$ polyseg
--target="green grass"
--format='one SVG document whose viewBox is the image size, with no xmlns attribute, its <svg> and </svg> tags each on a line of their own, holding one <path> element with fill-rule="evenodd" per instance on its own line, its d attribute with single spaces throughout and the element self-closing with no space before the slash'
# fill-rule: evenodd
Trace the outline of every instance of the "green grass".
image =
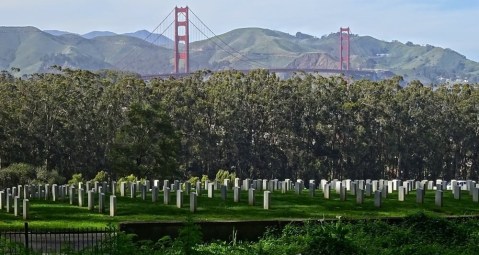
<svg viewBox="0 0 479 255">
<path fill-rule="evenodd" d="M 229 190 L 227 200 L 223 201 L 218 190 L 215 194 L 215 198 L 211 199 L 204 192 L 198 199 L 198 211 L 193 214 L 189 212 L 189 196 L 184 195 L 184 206 L 180 209 L 176 207 L 176 195 L 171 195 L 170 205 L 164 205 L 161 192 L 158 203 L 152 203 L 150 195 L 144 202 L 139 195 L 135 200 L 128 197 L 117 197 L 117 216 L 109 217 L 109 198 L 106 199 L 106 214 L 99 214 L 97 207 L 91 212 L 85 207 L 81 208 L 75 205 L 70 205 L 68 201 L 54 202 L 37 199 L 31 199 L 29 224 L 33 227 L 55 228 L 102 227 L 112 224 L 116 225 L 122 222 L 175 221 L 183 221 L 189 217 L 196 221 L 243 220 L 278 220 L 327 219 L 334 219 L 340 216 L 344 219 L 355 219 L 393 217 L 401 217 L 421 211 L 436 216 L 462 216 L 479 215 L 479 203 L 472 203 L 472 198 L 467 191 L 462 191 L 462 200 L 455 200 L 450 190 L 444 193 L 443 207 L 434 206 L 434 191 L 427 191 L 424 204 L 417 204 L 415 191 L 408 194 L 405 202 L 398 202 L 397 193 L 389 194 L 388 198 L 384 200 L 381 208 L 374 207 L 374 196 L 366 197 L 363 204 L 358 205 L 354 196 L 349 195 L 346 201 L 339 201 L 339 195 L 333 191 L 331 200 L 325 200 L 321 191 L 317 191 L 315 198 L 310 196 L 306 189 L 300 196 L 291 191 L 286 194 L 277 191 L 272 194 L 271 210 L 263 210 L 263 192 L 257 192 L 255 206 L 248 206 L 247 192 L 242 191 L 240 203 L 233 202 L 233 193 Z M 4 208 L 0 213 L 0 227 L 21 227 L 24 221 L 20 218 L 7 213 Z"/>
</svg>

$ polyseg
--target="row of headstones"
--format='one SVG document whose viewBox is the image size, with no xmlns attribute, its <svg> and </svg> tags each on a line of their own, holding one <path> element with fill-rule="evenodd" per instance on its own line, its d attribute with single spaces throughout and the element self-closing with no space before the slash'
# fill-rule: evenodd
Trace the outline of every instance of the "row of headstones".
<svg viewBox="0 0 479 255">
<path fill-rule="evenodd" d="M 329 199 L 331 185 L 336 186 L 336 192 L 340 194 L 341 200 L 346 200 L 346 192 L 348 186 L 352 195 L 356 195 L 356 200 L 359 204 L 363 203 L 365 195 L 369 197 L 373 191 L 375 194 L 375 205 L 380 208 L 382 199 L 387 197 L 388 193 L 398 190 L 398 201 L 404 201 L 406 195 L 416 187 L 417 203 L 424 203 L 425 189 L 433 189 L 431 181 L 424 180 L 421 182 L 394 180 L 390 181 L 380 180 L 352 181 L 348 180 L 342 181 L 333 180 L 330 184 L 325 180 L 320 181 L 325 184 L 323 189 L 325 198 Z M 252 186 L 261 189 L 261 183 L 263 187 L 268 187 L 273 190 L 280 185 L 283 193 L 288 190 L 293 186 L 298 194 L 304 189 L 304 183 L 299 179 L 294 186 L 291 181 L 287 179 L 283 182 L 275 180 L 252 180 L 246 179 L 242 185 L 248 187 Z M 165 180 L 163 185 L 164 199 L 165 204 L 170 204 L 170 190 L 176 191 L 177 207 L 182 209 L 183 205 L 183 196 L 182 183 L 175 181 L 169 187 L 169 181 Z M 201 182 L 196 182 L 196 192 L 191 192 L 191 184 L 187 182 L 185 185 L 186 194 L 190 193 L 190 210 L 195 213 L 197 206 L 197 197 L 201 190 Z M 132 198 L 136 197 L 136 186 L 139 185 L 142 193 L 142 198 L 146 200 L 146 193 L 148 190 L 148 180 L 145 184 L 131 183 L 130 189 Z M 443 182 L 437 181 L 436 190 L 436 205 L 442 206 L 442 189 L 446 186 L 447 182 Z M 471 186 L 468 181 L 467 189 L 473 186 L 470 190 L 474 203 L 478 200 L 479 185 L 476 185 L 474 181 L 470 181 Z M 218 181 L 211 183 L 206 180 L 205 185 L 208 191 L 208 197 L 213 198 L 215 189 L 218 185 Z M 271 191 L 265 191 L 263 206 L 265 210 L 271 208 Z M 226 201 L 227 191 L 230 182 L 227 178 L 222 186 L 221 184 L 221 198 Z M 152 189 L 152 202 L 158 201 L 158 185 L 159 181 L 155 180 Z M 248 202 L 251 206 L 255 204 L 255 188 L 248 188 Z M 239 203 L 240 197 L 240 187 L 236 186 L 240 181 L 236 177 L 234 191 L 234 201 Z M 453 179 L 452 184 L 452 191 L 456 199 L 460 199 L 460 191 L 461 187 L 455 184 Z M 310 194 L 314 195 L 316 187 L 314 180 L 310 180 L 309 186 Z M 126 183 L 121 183 L 121 191 L 123 196 L 126 188 Z M 112 182 L 113 187 L 117 186 Z"/>
<path fill-rule="evenodd" d="M 442 190 L 446 190 L 447 181 L 437 180 L 435 186 L 433 181 L 405 181 L 403 185 L 401 180 L 358 180 L 354 181 L 348 180 L 339 181 L 335 179 L 329 182 L 323 178 L 317 186 L 314 180 L 309 180 L 309 190 L 322 189 L 327 182 L 339 193 L 339 183 L 354 195 L 356 189 L 362 189 L 369 193 L 369 191 L 374 192 L 384 186 L 388 187 L 388 193 L 392 193 L 393 191 L 397 191 L 399 186 L 406 186 L 409 191 L 420 187 L 431 190 L 435 187 Z M 110 185 L 106 182 L 93 182 L 88 181 L 85 185 L 79 182 L 78 187 L 66 185 L 59 186 L 56 184 L 51 185 L 51 191 L 48 184 L 42 185 L 28 185 L 15 187 L 11 188 L 12 194 L 20 196 L 22 198 L 29 198 L 31 193 L 38 198 L 43 197 L 48 200 L 51 195 L 52 200 L 63 199 L 68 195 L 69 187 L 81 189 L 98 193 L 101 189 L 115 195 L 117 183 L 113 180 Z M 235 178 L 233 187 L 241 187 L 243 191 L 252 188 L 258 190 L 268 190 L 272 192 L 280 189 L 284 193 L 294 188 L 295 192 L 300 194 L 305 186 L 303 180 L 297 180 L 295 184 L 289 179 L 280 182 L 278 179 L 270 180 L 266 180 L 258 179 L 254 180 L 248 179 L 243 180 L 243 185 L 240 185 L 240 178 Z M 222 186 L 226 186 L 226 190 L 232 187 L 230 179 L 225 179 L 223 185 L 218 181 L 209 182 L 207 179 L 204 184 L 205 190 L 212 182 L 216 191 Z M 182 183 L 176 180 L 170 185 L 168 180 L 164 180 L 163 188 L 170 187 L 170 190 L 174 192 L 182 187 Z M 135 182 L 137 187 L 144 193 L 142 189 L 151 190 L 150 181 L 146 180 L 143 184 L 139 181 Z M 472 192 L 472 187 L 475 187 L 475 181 L 468 180 L 467 185 L 463 188 Z M 120 190 L 121 196 L 125 196 L 126 187 L 126 183 L 121 183 Z M 192 186 L 187 181 L 185 190 L 188 194 Z M 155 180 L 153 186 L 159 187 L 159 180 Z M 197 192 L 202 187 L 197 182 L 196 187 Z M 455 187 L 455 180 L 451 180 L 452 186 Z M 131 192 L 137 192 L 137 189 L 131 189 Z M 454 187 L 451 191 L 454 193 Z"/>
<path fill-rule="evenodd" d="M 197 209 L 197 198 L 203 190 L 201 181 L 196 183 L 195 192 L 192 192 L 192 188 L 189 182 L 184 183 L 184 191 L 182 190 L 183 183 L 176 181 L 170 185 L 168 180 L 165 180 L 163 184 L 163 201 L 165 205 L 169 205 L 171 200 L 170 195 L 176 192 L 176 205 L 179 209 L 183 207 L 183 193 L 190 194 L 190 211 L 194 213 Z M 148 184 L 129 183 L 123 182 L 120 185 L 120 192 L 122 196 L 126 195 L 127 186 L 129 186 L 130 194 L 131 199 L 136 197 L 138 186 L 141 191 L 141 196 L 143 200 L 146 200 L 148 189 Z M 228 184 L 229 180 L 225 180 L 225 185 L 218 185 L 218 182 L 212 182 L 206 181 L 205 185 L 207 192 L 208 198 L 214 198 L 216 187 L 219 187 L 222 200 L 227 200 Z M 157 202 L 159 195 L 159 188 L 156 180 L 151 188 L 151 194 L 152 202 Z M 264 209 L 270 209 L 271 201 L 271 191 L 264 191 L 264 200 L 263 205 Z M 248 205 L 255 205 L 255 200 L 256 190 L 250 187 L 248 194 Z M 233 197 L 234 202 L 240 202 L 240 195 L 241 189 L 238 187 L 234 187 Z"/>
<path fill-rule="evenodd" d="M 331 187 L 335 187 L 337 193 L 339 193 L 341 200 L 346 200 L 346 191 L 349 190 L 353 196 L 358 194 L 357 199 L 358 203 L 362 203 L 364 199 L 364 195 L 370 196 L 372 192 L 380 191 L 383 198 L 394 190 L 399 190 L 398 195 L 399 201 L 404 201 L 404 196 L 414 188 L 425 191 L 427 184 L 427 189 L 433 189 L 433 181 L 422 180 L 422 182 L 416 181 L 414 186 L 412 181 L 407 181 L 403 182 L 399 180 L 386 181 L 384 180 L 360 180 L 356 181 L 346 180 L 341 181 L 335 180 L 329 182 L 323 179 L 318 188 L 323 190 L 325 199 L 329 199 Z M 264 199 L 264 209 L 270 209 L 271 192 L 281 187 L 282 194 L 294 187 L 296 193 L 300 195 L 304 187 L 304 182 L 298 179 L 294 185 L 288 178 L 284 181 L 272 180 L 256 180 L 244 179 L 242 189 L 248 188 L 249 192 L 249 204 L 254 205 L 255 190 L 267 188 L 271 191 L 265 192 Z M 86 187 L 88 195 L 88 209 L 93 211 L 94 205 L 94 194 L 99 193 L 98 204 L 100 214 L 105 212 L 105 194 L 101 191 L 111 189 L 110 204 L 110 216 L 116 215 L 116 183 L 114 180 L 109 188 L 106 182 L 101 183 L 97 182 L 87 182 Z M 5 204 L 9 203 L 8 197 L 21 199 L 23 194 L 23 198 L 29 198 L 30 194 L 34 193 L 36 197 L 44 197 L 49 200 L 50 194 L 49 184 L 32 186 L 25 185 L 22 192 L 22 186 L 14 187 L 2 192 L 6 195 L 0 202 Z M 177 206 L 181 208 L 183 203 L 182 187 L 182 183 L 176 180 L 169 187 L 169 181 L 165 180 L 163 185 L 164 197 L 164 203 L 169 205 L 170 197 L 169 195 L 171 190 L 177 192 Z M 53 202 L 59 198 L 64 199 L 68 191 L 71 205 L 74 199 L 76 186 L 72 185 L 65 185 L 59 186 L 54 183 L 51 187 L 51 198 Z M 190 210 L 194 212 L 197 207 L 197 197 L 200 193 L 202 189 L 201 182 L 196 182 L 196 192 L 190 192 L 191 188 L 191 184 L 186 181 L 185 186 L 186 194 L 190 193 Z M 131 197 L 136 197 L 137 189 L 139 185 L 142 195 L 142 199 L 146 199 L 146 192 L 148 191 L 149 181 L 145 181 L 143 185 L 139 181 L 130 184 Z M 474 181 L 467 181 L 467 188 L 473 197 L 473 201 L 477 202 L 478 198 L 478 188 Z M 213 197 L 215 188 L 220 186 L 218 181 L 210 182 L 206 180 L 205 185 L 208 191 L 208 197 Z M 79 207 L 83 207 L 84 195 L 83 184 L 79 182 L 77 195 Z M 239 178 L 234 179 L 235 186 L 234 189 L 234 201 L 239 202 L 240 195 Z M 230 180 L 226 179 L 221 187 L 221 195 L 222 199 L 226 200 L 227 190 L 230 184 Z M 159 181 L 155 180 L 152 189 L 152 199 L 154 203 L 158 200 L 158 187 Z M 460 199 L 461 192 L 456 192 L 462 188 L 455 184 L 453 179 L 452 184 L 452 191 L 456 199 Z M 309 185 L 310 194 L 314 196 L 316 188 L 315 180 L 310 180 Z M 441 190 L 445 189 L 447 182 L 438 180 L 436 182 L 436 189 Z M 124 197 L 127 183 L 123 182 L 119 185 L 121 194 Z M 424 200 L 419 197 L 424 193 L 418 192 L 418 202 Z M 36 192 L 31 191 L 32 187 L 36 187 Z M 28 206 L 24 206 L 24 210 L 28 212 Z M 442 200 L 438 194 L 437 201 Z M 375 204 L 380 204 L 380 201 L 375 201 Z M 23 202 L 28 205 L 29 201 Z M 13 211 L 20 211 L 18 208 Z M 438 202 L 435 204 L 443 204 Z"/>
<path fill-rule="evenodd" d="M 16 217 L 21 215 L 25 221 L 29 218 L 29 213 L 30 203 L 29 199 L 22 198 L 22 197 L 15 193 L 9 188 L 6 189 L 1 191 L 0 192 L 0 210 L 1 212 L 4 208 L 5 209 L 7 213 L 13 213 Z"/>
<path fill-rule="evenodd" d="M 426 189 L 434 189 L 431 186 L 432 182 L 425 180 L 421 182 L 394 180 L 390 181 L 380 180 L 353 181 L 347 180 L 341 182 L 334 180 L 330 183 L 325 180 L 320 181 L 325 184 L 323 189 L 325 198 L 329 199 L 330 195 L 331 185 L 334 185 L 337 193 L 340 193 L 341 200 L 346 200 L 347 186 L 352 195 L 356 195 L 356 200 L 360 205 L 364 200 L 364 196 L 370 196 L 373 191 L 375 194 L 375 205 L 380 207 L 382 199 L 387 198 L 387 194 L 398 190 L 398 201 L 404 201 L 406 195 L 415 188 L 417 191 L 417 199 L 418 203 L 423 203 Z M 300 194 L 304 187 L 304 183 L 299 179 L 294 186 L 290 180 L 287 179 L 283 182 L 278 182 L 282 189 L 283 193 L 291 187 L 295 188 L 296 193 Z M 260 180 L 249 180 L 247 179 L 243 181 L 243 187 L 260 187 L 262 183 L 264 187 L 275 187 L 270 183 L 276 183 L 276 181 Z M 205 185 L 208 191 L 208 197 L 213 199 L 215 188 L 219 182 L 210 183 L 206 180 Z M 271 191 L 266 191 L 264 197 L 264 202 L 263 204 L 265 209 L 270 208 L 271 195 Z M 225 185 L 221 185 L 221 196 L 224 201 L 226 199 L 229 180 L 225 180 Z M 165 204 L 168 204 L 170 190 L 167 179 L 164 183 Z M 249 188 L 249 204 L 254 206 L 255 189 Z M 240 187 L 235 186 L 234 188 L 234 201 L 239 203 L 240 193 Z M 314 179 L 309 182 L 310 195 L 314 196 L 316 187 Z M 177 190 L 177 206 L 181 208 L 182 200 L 182 190 Z M 455 192 L 455 197 L 460 197 L 460 192 L 455 191 L 461 188 L 453 182 L 453 193 Z M 442 196 L 438 195 L 437 204 L 442 206 Z M 443 185 L 447 182 L 438 183 L 437 190 L 442 190 Z M 197 192 L 201 192 L 201 183 L 197 181 Z M 135 184 L 133 183 L 131 188 L 132 192 L 132 197 L 134 197 Z M 186 182 L 186 190 L 190 190 L 190 184 Z M 178 183 L 172 184 L 171 189 L 175 189 Z M 154 201 L 156 196 L 154 190 L 152 197 Z M 235 185 L 238 183 L 238 179 L 235 179 Z"/>
</svg>

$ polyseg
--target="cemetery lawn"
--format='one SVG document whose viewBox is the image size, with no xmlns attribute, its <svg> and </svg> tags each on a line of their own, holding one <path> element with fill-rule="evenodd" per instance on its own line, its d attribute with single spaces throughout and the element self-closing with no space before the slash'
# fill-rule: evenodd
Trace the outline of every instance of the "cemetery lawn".
<svg viewBox="0 0 479 255">
<path fill-rule="evenodd" d="M 379 209 L 374 206 L 374 197 L 365 197 L 363 204 L 357 205 L 355 197 L 349 194 L 346 201 L 339 201 L 339 195 L 332 191 L 330 200 L 324 199 L 322 191 L 317 191 L 315 197 L 310 197 L 307 189 L 300 196 L 291 191 L 286 194 L 277 191 L 272 194 L 270 210 L 263 210 L 263 192 L 256 193 L 256 206 L 248 206 L 248 192 L 242 191 L 240 203 L 233 202 L 233 192 L 229 190 L 226 202 L 222 200 L 219 191 L 215 191 L 215 197 L 211 199 L 203 192 L 198 198 L 198 208 L 196 213 L 189 213 L 189 196 L 184 195 L 184 203 L 182 209 L 176 208 L 176 198 L 173 193 L 170 198 L 170 205 L 163 205 L 162 191 L 160 193 L 158 202 L 152 204 L 150 195 L 146 200 L 142 200 L 139 193 L 136 199 L 117 196 L 117 214 L 114 218 L 109 216 L 109 195 L 106 199 L 106 212 L 102 214 L 98 213 L 97 203 L 94 211 L 90 211 L 85 207 L 80 208 L 76 205 L 70 205 L 68 201 L 53 202 L 40 199 L 31 199 L 29 225 L 38 228 L 79 228 L 115 226 L 122 222 L 184 221 L 189 217 L 195 221 L 275 220 L 306 220 L 335 219 L 339 216 L 343 219 L 371 219 L 393 217 L 402 217 L 419 212 L 441 217 L 450 216 L 479 216 L 479 203 L 474 203 L 468 191 L 462 191 L 462 200 L 454 200 L 451 190 L 444 192 L 443 206 L 438 208 L 435 204 L 434 191 L 427 191 L 423 204 L 417 204 L 415 191 L 409 193 L 406 197 L 404 202 L 399 202 L 397 192 L 388 195 Z M 0 227 L 21 227 L 24 223 L 21 217 L 14 217 L 12 213 L 7 214 L 4 209 L 0 211 Z"/>
</svg>

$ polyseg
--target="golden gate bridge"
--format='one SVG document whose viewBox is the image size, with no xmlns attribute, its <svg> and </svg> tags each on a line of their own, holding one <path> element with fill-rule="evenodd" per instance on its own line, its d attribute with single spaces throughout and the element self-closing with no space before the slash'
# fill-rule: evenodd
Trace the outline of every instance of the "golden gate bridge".
<svg viewBox="0 0 479 255">
<path fill-rule="evenodd" d="M 172 67 L 171 72 L 143 75 L 141 76 L 145 79 L 176 77 L 182 77 L 187 76 L 196 71 L 208 69 L 199 65 L 192 71 L 190 54 L 192 50 L 190 46 L 191 41 L 198 41 L 191 37 L 195 33 L 201 37 L 209 39 L 214 46 L 234 58 L 248 64 L 253 68 L 245 69 L 235 69 L 235 70 L 246 73 L 254 69 L 266 69 L 271 72 L 280 73 L 293 73 L 297 72 L 314 73 L 339 74 L 354 77 L 366 77 L 376 79 L 378 74 L 374 71 L 356 70 L 351 69 L 350 56 L 350 28 L 340 28 L 338 42 L 338 53 L 339 57 L 338 68 L 334 69 L 328 68 L 295 68 L 275 67 L 267 66 L 259 61 L 249 57 L 238 49 L 232 47 L 212 31 L 188 6 L 184 7 L 175 7 L 168 15 L 145 39 L 153 36 L 155 31 L 159 31 L 155 40 L 149 40 L 154 42 L 163 36 L 165 38 L 171 38 L 172 46 L 167 44 L 161 46 L 173 50 L 172 59 Z M 134 50 L 123 58 L 120 62 L 130 57 L 134 52 Z M 168 20 L 172 15 L 174 20 Z"/>
</svg>

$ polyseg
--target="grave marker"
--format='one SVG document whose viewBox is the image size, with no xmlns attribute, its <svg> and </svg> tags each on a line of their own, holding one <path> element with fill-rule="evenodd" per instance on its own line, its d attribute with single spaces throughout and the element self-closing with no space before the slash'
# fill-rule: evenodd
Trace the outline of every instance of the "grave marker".
<svg viewBox="0 0 479 255">
<path fill-rule="evenodd" d="M 364 190 L 360 189 L 359 188 L 356 192 L 356 203 L 359 204 L 363 204 L 364 200 Z"/>
<path fill-rule="evenodd" d="M 326 183 L 323 189 L 324 198 L 326 199 L 330 199 L 330 184 L 327 183 L 327 185 Z"/>
<path fill-rule="evenodd" d="M 79 189 L 78 192 L 78 205 L 79 207 L 83 207 L 84 201 L 84 191 L 83 189 Z"/>
<path fill-rule="evenodd" d="M 13 202 L 14 200 L 13 208 L 14 212 L 14 216 L 16 217 L 19 216 L 20 210 L 20 198 L 17 196 L 15 196 Z"/>
<path fill-rule="evenodd" d="M 214 183 L 208 183 L 208 198 L 214 198 Z"/>
<path fill-rule="evenodd" d="M 180 189 L 179 188 L 176 192 L 176 204 L 177 208 L 182 208 L 183 204 L 183 191 Z"/>
<path fill-rule="evenodd" d="M 264 208 L 265 210 L 269 210 L 271 205 L 271 192 L 269 191 L 264 191 Z"/>
<path fill-rule="evenodd" d="M 99 212 L 100 214 L 104 213 L 105 209 L 105 194 L 103 193 L 99 193 Z"/>
<path fill-rule="evenodd" d="M 456 185 L 453 186 L 453 189 L 454 199 L 459 200 L 461 199 L 461 188 L 460 186 L 456 184 Z"/>
<path fill-rule="evenodd" d="M 110 207 L 109 212 L 111 217 L 117 216 L 116 215 L 116 201 L 117 203 L 116 197 L 115 195 L 111 195 L 110 198 L 110 205 L 109 205 Z"/>
<path fill-rule="evenodd" d="M 111 184 L 111 194 L 115 196 L 115 201 L 116 199 L 116 188 L 117 184 L 116 181 L 112 181 Z"/>
<path fill-rule="evenodd" d="M 372 193 L 372 184 L 370 183 L 366 183 L 365 188 L 365 196 L 370 197 Z"/>
<path fill-rule="evenodd" d="M 5 200 L 6 198 L 5 193 L 4 191 L 0 191 L 0 211 L 4 209 L 3 208 L 6 206 L 4 205 L 6 201 Z"/>
<path fill-rule="evenodd" d="M 29 208 L 30 206 L 29 199 L 24 199 L 23 202 L 23 220 L 28 220 L 29 218 Z"/>
<path fill-rule="evenodd" d="M 152 189 L 152 202 L 154 203 L 158 201 L 158 198 L 159 190 L 157 186 L 153 186 Z"/>
<path fill-rule="evenodd" d="M 347 199 L 347 191 L 346 187 L 342 186 L 340 188 L 340 200 L 342 201 L 346 201 Z"/>
<path fill-rule="evenodd" d="M 197 211 L 197 194 L 195 192 L 191 192 L 190 195 L 190 212 L 194 212 L 193 213 Z"/>
<path fill-rule="evenodd" d="M 141 185 L 141 194 L 142 200 L 146 200 L 146 195 L 148 187 L 145 185 Z"/>
<path fill-rule="evenodd" d="M 74 204 L 75 192 L 75 188 L 73 185 L 69 187 L 69 196 L 70 204 L 72 205 Z"/>
<path fill-rule="evenodd" d="M 196 183 L 196 189 L 195 191 L 197 192 L 195 192 L 197 196 L 200 196 L 201 194 L 201 183 L 202 182 L 198 181 Z"/>
<path fill-rule="evenodd" d="M 403 186 L 399 186 L 398 189 L 398 201 L 399 201 L 403 202 L 405 198 L 405 187 Z"/>
<path fill-rule="evenodd" d="M 441 190 L 436 190 L 435 195 L 435 205 L 439 207 L 442 207 L 443 203 L 443 191 Z"/>
<path fill-rule="evenodd" d="M 382 203 L 382 195 L 380 190 L 376 190 L 375 192 L 374 199 L 374 204 L 376 208 L 380 208 Z"/>
<path fill-rule="evenodd" d="M 473 202 L 478 203 L 479 201 L 479 189 L 474 186 L 475 187 L 471 187 L 472 192 L 472 196 Z"/>
<path fill-rule="evenodd" d="M 92 190 L 88 190 L 90 191 L 87 191 L 88 206 L 88 210 L 91 211 L 95 210 L 94 209 L 94 194 Z"/>
<path fill-rule="evenodd" d="M 227 198 L 227 187 L 226 185 L 222 185 L 221 188 L 221 198 L 224 202 Z"/>
<path fill-rule="evenodd" d="M 251 188 L 248 191 L 248 203 L 250 206 L 254 206 L 255 204 L 255 189 Z"/>
<path fill-rule="evenodd" d="M 416 202 L 419 204 L 423 204 L 424 202 L 424 200 L 425 190 L 421 189 L 417 189 L 416 192 Z"/>
<path fill-rule="evenodd" d="M 170 203 L 170 188 L 168 187 L 166 187 L 163 192 L 164 192 L 164 204 L 167 205 Z"/>
<path fill-rule="evenodd" d="M 11 212 L 12 202 L 12 197 L 11 193 L 7 192 L 6 199 L 6 212 L 9 213 Z"/>
<path fill-rule="evenodd" d="M 120 185 L 120 195 L 121 197 L 125 197 L 126 191 L 126 182 L 121 182 Z"/>
<path fill-rule="evenodd" d="M 130 186 L 130 198 L 136 198 L 136 193 L 137 183 L 131 183 Z"/>
<path fill-rule="evenodd" d="M 240 193 L 241 189 L 239 187 L 235 187 L 233 188 L 234 192 L 234 202 L 240 202 Z"/>
</svg>

